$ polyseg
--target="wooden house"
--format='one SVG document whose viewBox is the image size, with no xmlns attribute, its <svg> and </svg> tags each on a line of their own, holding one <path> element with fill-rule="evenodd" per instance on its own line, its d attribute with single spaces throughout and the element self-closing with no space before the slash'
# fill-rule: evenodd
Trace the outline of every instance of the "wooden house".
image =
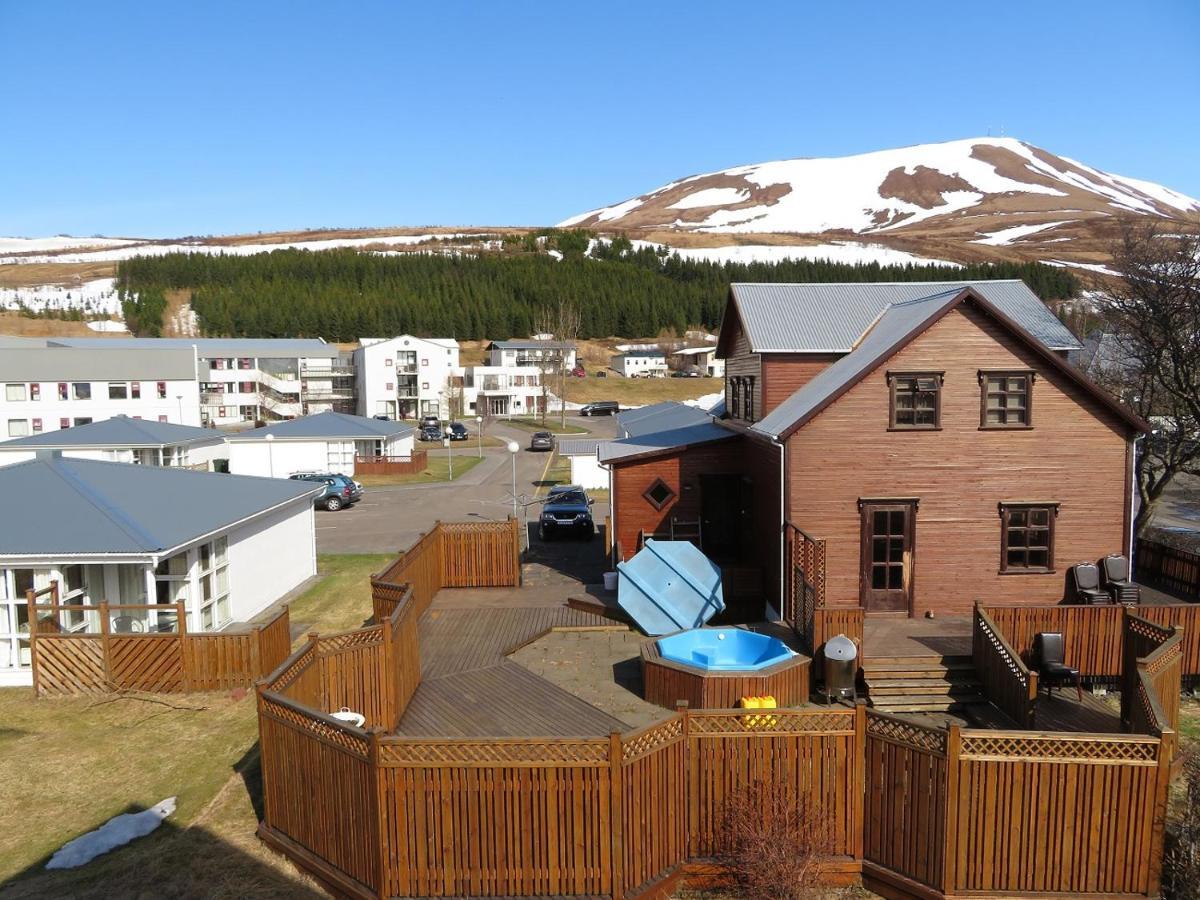
<svg viewBox="0 0 1200 900">
<path fill-rule="evenodd" d="M 766 600 L 780 612 L 794 603 L 797 580 L 820 585 L 821 605 L 863 610 L 869 615 L 968 614 L 974 601 L 1046 603 L 1063 598 L 1066 570 L 1076 562 L 1130 549 L 1133 442 L 1147 426 L 1079 372 L 1067 357 L 1081 344 L 1021 281 L 875 284 L 733 284 L 717 348 L 726 365 L 725 404 L 719 415 L 614 441 L 601 449 L 601 461 L 611 468 L 615 545 L 627 559 L 648 535 L 693 537 L 711 557 L 731 569 L 757 569 Z M 820 545 L 820 554 L 798 554 L 796 544 Z"/>
</svg>

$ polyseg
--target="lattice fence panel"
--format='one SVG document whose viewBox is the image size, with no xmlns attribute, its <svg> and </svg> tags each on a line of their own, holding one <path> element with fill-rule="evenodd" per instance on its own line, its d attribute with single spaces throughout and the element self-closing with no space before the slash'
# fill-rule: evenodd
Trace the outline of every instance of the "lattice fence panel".
<svg viewBox="0 0 1200 900">
<path fill-rule="evenodd" d="M 1115 761 L 1156 765 L 1158 740 L 1134 740 L 1097 737 L 1083 737 L 1075 738 L 1017 733 L 1001 734 L 992 733 L 979 735 L 964 730 L 959 757 L 967 759 L 1017 760 L 1035 762 L 1108 762 Z"/>
<path fill-rule="evenodd" d="M 100 638 L 70 637 L 38 637 L 34 639 L 33 652 L 37 655 L 38 695 L 67 695 L 85 693 L 102 693 L 108 690 L 104 673 L 103 649 Z"/>
<path fill-rule="evenodd" d="M 119 689 L 169 693 L 182 691 L 184 687 L 182 650 L 179 637 L 173 635 L 160 638 L 144 636 L 123 638 L 114 636 L 110 638 L 110 670 L 113 688 Z"/>
</svg>

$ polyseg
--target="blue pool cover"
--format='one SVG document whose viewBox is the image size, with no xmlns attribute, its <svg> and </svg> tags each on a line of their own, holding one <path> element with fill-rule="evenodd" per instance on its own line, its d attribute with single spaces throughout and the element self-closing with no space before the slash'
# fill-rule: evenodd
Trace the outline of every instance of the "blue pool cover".
<svg viewBox="0 0 1200 900">
<path fill-rule="evenodd" d="M 694 545 L 685 541 L 657 541 L 649 539 L 642 550 L 627 562 L 619 563 L 618 605 L 649 635 L 660 635 L 700 626 L 724 608 L 720 569 Z"/>
<path fill-rule="evenodd" d="M 738 628 L 723 627 L 694 629 L 661 638 L 657 643 L 661 657 L 671 661 L 695 666 L 708 671 L 754 671 L 788 659 L 796 654 L 779 639 Z"/>
</svg>

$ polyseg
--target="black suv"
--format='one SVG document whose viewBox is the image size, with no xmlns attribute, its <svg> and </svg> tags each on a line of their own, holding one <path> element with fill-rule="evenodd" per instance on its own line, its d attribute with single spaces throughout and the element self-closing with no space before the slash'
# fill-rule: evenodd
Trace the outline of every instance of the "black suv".
<svg viewBox="0 0 1200 900">
<path fill-rule="evenodd" d="M 557 534 L 564 532 L 582 536 L 589 541 L 594 537 L 595 532 L 591 509 L 592 501 L 587 495 L 583 488 L 576 485 L 563 485 L 552 488 L 545 502 L 540 516 L 538 533 L 541 540 L 547 541 Z"/>
<path fill-rule="evenodd" d="M 425 442 L 431 441 L 440 442 L 443 438 L 443 434 L 438 426 L 435 425 L 431 426 L 422 426 L 418 434 L 418 440 Z"/>
<path fill-rule="evenodd" d="M 599 401 L 583 405 L 579 411 L 579 415 L 584 416 L 593 416 L 614 415 L 620 412 L 620 408 L 618 402 L 614 401 Z"/>
<path fill-rule="evenodd" d="M 449 440 L 454 441 L 464 441 L 470 439 L 470 434 L 466 426 L 458 422 L 453 422 L 448 427 L 450 432 L 449 436 Z"/>
</svg>

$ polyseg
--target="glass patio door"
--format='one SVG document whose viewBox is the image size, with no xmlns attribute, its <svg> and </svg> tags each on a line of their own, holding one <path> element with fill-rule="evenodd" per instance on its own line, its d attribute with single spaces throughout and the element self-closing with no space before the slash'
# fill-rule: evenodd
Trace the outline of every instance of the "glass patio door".
<svg viewBox="0 0 1200 900">
<path fill-rule="evenodd" d="M 862 501 L 860 603 L 867 612 L 911 612 L 913 576 L 915 557 L 915 501 Z"/>
</svg>

